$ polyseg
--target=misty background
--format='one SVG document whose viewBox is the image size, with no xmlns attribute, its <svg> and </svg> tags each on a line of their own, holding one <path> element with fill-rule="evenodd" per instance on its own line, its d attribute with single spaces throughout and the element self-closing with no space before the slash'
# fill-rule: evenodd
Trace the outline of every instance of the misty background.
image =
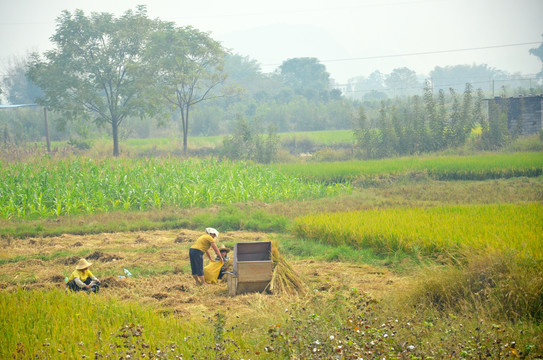
<svg viewBox="0 0 543 360">
<path fill-rule="evenodd" d="M 345 84 L 353 77 L 368 76 L 375 71 L 390 73 L 394 68 L 407 67 L 423 77 L 437 66 L 484 64 L 511 73 L 534 74 L 539 72 L 541 65 L 536 57 L 528 55 L 528 50 L 541 40 L 543 32 L 543 2 L 539 0 L 476 0 L 340 0 L 333 2 L 301 0 L 293 1 L 256 2 L 247 0 L 192 2 L 177 2 L 157 0 L 147 3 L 149 17 L 175 22 L 180 26 L 190 25 L 211 35 L 234 53 L 250 57 L 259 63 L 263 72 L 272 72 L 285 60 L 298 57 L 316 57 L 323 63 L 337 84 Z M 0 62 L 5 68 L 11 56 L 23 56 L 32 51 L 44 52 L 51 47 L 49 37 L 55 32 L 55 19 L 65 10 L 81 9 L 87 12 L 108 12 L 118 15 L 145 2 L 129 0 L 109 1 L 53 0 L 45 2 L 34 0 L 0 1 Z"/>
<path fill-rule="evenodd" d="M 393 122 L 428 117 L 421 109 L 433 104 L 421 100 L 437 102 L 440 95 L 444 125 L 461 114 L 453 108 L 463 102 L 471 107 L 477 93 L 477 111 L 484 111 L 483 97 L 526 95 L 541 92 L 542 59 L 529 51 L 541 47 L 543 2 L 537 0 L 499 1 L 435 0 L 337 1 L 333 4 L 317 1 L 258 3 L 242 0 L 183 3 L 158 0 L 146 5 L 148 18 L 174 22 L 178 27 L 191 26 L 219 42 L 229 53 L 225 58 L 226 86 L 235 86 L 245 91 L 243 95 L 202 103 L 192 109 L 190 126 L 187 131 L 192 136 L 229 135 L 242 125 L 257 133 L 271 125 L 279 132 L 351 129 L 360 118 L 357 108 L 365 108 L 366 128 L 383 129 L 383 111 Z M 93 12 L 106 12 L 119 16 L 140 5 L 141 1 L 122 0 L 114 2 L 53 0 L 49 2 L 24 1 L 0 3 L 0 71 L 3 91 L 0 102 L 6 104 L 33 103 L 41 91 L 25 81 L 25 63 L 33 52 L 43 54 L 54 47 L 49 40 L 56 30 L 57 20 L 64 10 L 82 9 L 88 17 Z M 0 125 L 5 143 L 12 141 L 35 141 L 43 138 L 40 109 L 22 109 L 0 113 Z M 88 141 L 112 130 L 96 122 L 79 120 L 69 121 L 59 113 L 51 112 L 51 139 L 70 140 L 73 144 L 87 146 Z M 173 112 L 168 116 L 143 120 L 130 116 L 120 131 L 120 139 L 159 137 L 184 132 L 178 122 L 179 112 Z M 466 124 L 463 132 L 480 123 Z M 397 123 L 396 133 L 404 125 Z M 299 60 L 298 68 L 291 65 Z M 456 146 L 465 140 L 456 140 Z"/>
</svg>

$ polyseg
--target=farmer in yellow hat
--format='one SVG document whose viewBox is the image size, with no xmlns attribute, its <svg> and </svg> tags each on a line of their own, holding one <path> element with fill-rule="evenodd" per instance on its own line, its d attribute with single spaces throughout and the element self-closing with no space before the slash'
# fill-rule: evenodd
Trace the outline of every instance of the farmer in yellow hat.
<svg viewBox="0 0 543 360">
<path fill-rule="evenodd" d="M 208 256 L 209 260 L 212 260 L 209 250 L 211 247 L 223 263 L 224 261 L 215 242 L 218 238 L 219 234 L 217 230 L 213 228 L 206 228 L 206 234 L 199 237 L 189 250 L 189 255 L 191 267 L 192 275 L 198 285 L 207 285 L 204 274 L 203 263 L 203 256 L 204 252 Z"/>
<path fill-rule="evenodd" d="M 99 289 L 100 283 L 99 279 L 95 277 L 89 269 L 92 264 L 87 261 L 88 260 L 82 258 L 77 262 L 75 271 L 71 275 L 68 280 L 67 285 L 68 289 L 75 291 L 79 291 L 83 290 L 87 292 L 91 292 L 98 293 Z"/>
</svg>

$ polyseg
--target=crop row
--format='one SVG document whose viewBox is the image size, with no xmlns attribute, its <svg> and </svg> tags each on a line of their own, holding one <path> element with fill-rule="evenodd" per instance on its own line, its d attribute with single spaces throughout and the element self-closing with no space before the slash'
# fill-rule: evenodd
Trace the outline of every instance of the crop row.
<svg viewBox="0 0 543 360">
<path fill-rule="evenodd" d="M 338 245 L 345 244 L 359 248 L 373 248 L 376 252 L 389 254 L 397 251 L 427 255 L 456 255 L 464 251 L 473 249 L 514 253 L 524 258 L 543 260 L 543 204 L 508 204 L 502 205 L 457 206 L 450 207 L 382 209 L 310 215 L 297 218 L 294 225 L 294 232 L 297 236 Z"/>
<path fill-rule="evenodd" d="M 344 188 L 337 186 L 326 186 L 319 183 L 302 181 L 294 176 L 285 175 L 276 169 L 245 163 L 211 160 L 143 159 L 114 159 L 98 160 L 78 158 L 69 160 L 56 161 L 47 159 L 24 163 L 4 164 L 0 169 L 0 217 L 5 218 L 21 218 L 46 217 L 82 213 L 105 212 L 115 210 L 136 210 L 159 209 L 163 207 L 177 207 L 182 208 L 205 207 L 215 204 L 255 201 L 272 202 L 280 200 L 315 198 L 336 194 Z"/>
<path fill-rule="evenodd" d="M 288 174 L 295 174 L 304 178 L 313 180 L 330 182 L 347 182 L 362 178 L 402 175 L 411 173 L 426 172 L 432 178 L 439 180 L 480 180 L 521 176 L 531 177 L 543 175 L 543 153 L 527 153 L 501 154 L 492 154 L 472 156 L 409 157 L 390 159 L 363 161 L 329 162 L 296 164 L 280 164 L 275 167 Z"/>
</svg>

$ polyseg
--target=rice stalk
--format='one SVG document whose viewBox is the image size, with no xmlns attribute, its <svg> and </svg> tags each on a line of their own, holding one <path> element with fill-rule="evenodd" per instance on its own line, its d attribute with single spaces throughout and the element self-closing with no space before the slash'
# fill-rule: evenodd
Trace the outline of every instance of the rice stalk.
<svg viewBox="0 0 543 360">
<path fill-rule="evenodd" d="M 279 252 L 277 242 L 273 241 L 272 244 L 272 250 L 271 254 L 274 267 L 271 280 L 269 286 L 270 291 L 275 294 L 283 294 L 294 295 L 306 293 L 306 288 L 300 277 L 293 269 Z"/>
</svg>

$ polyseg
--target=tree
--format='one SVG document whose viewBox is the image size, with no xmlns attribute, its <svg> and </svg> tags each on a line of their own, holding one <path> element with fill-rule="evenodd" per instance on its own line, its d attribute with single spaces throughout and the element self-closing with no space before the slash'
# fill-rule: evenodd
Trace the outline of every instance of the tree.
<svg viewBox="0 0 543 360">
<path fill-rule="evenodd" d="M 135 12 L 128 10 L 119 19 L 108 13 L 92 13 L 87 17 L 82 10 L 76 10 L 73 14 L 65 10 L 57 20 L 56 33 L 50 38 L 55 45 L 55 49 L 44 53 L 44 60 L 37 54 L 33 54 L 28 73 L 31 80 L 45 92 L 38 102 L 50 109 L 60 111 L 68 118 L 85 117 L 93 117 L 97 124 L 111 124 L 113 143 L 113 156 L 119 156 L 119 129 L 126 117 L 138 115 L 143 116 L 149 108 L 146 98 L 142 96 L 143 79 L 138 77 L 142 52 L 149 34 L 157 23 L 148 19 L 145 6 L 139 6 Z"/>
<path fill-rule="evenodd" d="M 438 110 L 437 105 L 434 99 L 433 88 L 430 82 L 426 81 L 424 89 L 424 103 L 427 120 L 429 129 L 430 139 L 432 143 L 428 144 L 429 150 L 440 150 L 443 146 L 443 141 L 442 139 L 444 127 L 442 120 L 438 114 Z"/>
<path fill-rule="evenodd" d="M 484 110 L 483 112 L 484 98 L 485 98 L 483 90 L 481 88 L 477 88 L 473 108 L 473 126 L 482 126 L 482 125 L 484 121 Z"/>
<path fill-rule="evenodd" d="M 495 100 L 489 100 L 489 114 L 488 123 L 483 126 L 481 137 L 483 148 L 486 150 L 493 150 L 498 149 L 503 146 L 509 141 L 510 135 L 508 128 L 508 117 L 509 101 L 505 98 L 502 102 L 498 102 Z"/>
<path fill-rule="evenodd" d="M 446 135 L 447 141 L 447 145 L 454 147 L 456 147 L 462 144 L 460 140 L 463 133 L 462 111 L 460 101 L 458 95 L 454 89 L 450 88 L 449 90 L 452 101 L 449 128 Z"/>
<path fill-rule="evenodd" d="M 492 79 L 497 78 L 505 79 L 508 75 L 504 72 L 488 66 L 487 64 L 458 65 L 441 67 L 436 66 L 430 73 L 434 89 L 442 89 L 446 91 L 446 89 L 452 88 L 457 92 L 462 91 L 464 84 L 469 83 L 475 84 L 488 82 Z"/>
<path fill-rule="evenodd" d="M 386 91 L 385 81 L 385 77 L 380 71 L 376 70 L 367 77 L 361 76 L 349 79 L 348 82 L 354 93 L 351 97 L 357 98 L 361 98 L 365 100 L 382 100 L 387 98 Z"/>
<path fill-rule="evenodd" d="M 280 88 L 280 81 L 263 74 L 261 70 L 260 65 L 257 61 L 246 56 L 236 55 L 238 54 L 232 55 L 226 54 L 224 67 L 225 71 L 228 75 L 225 84 L 229 84 L 245 89 L 248 95 L 253 95 L 260 92 L 269 92 L 274 90 Z"/>
<path fill-rule="evenodd" d="M 461 120 L 462 124 L 460 129 L 460 139 L 461 143 L 465 143 L 471 132 L 474 126 L 474 121 L 473 117 L 474 113 L 473 108 L 473 87 L 470 83 L 466 83 L 465 88 L 463 95 L 462 107 L 461 116 Z"/>
<path fill-rule="evenodd" d="M 438 117 L 438 121 L 442 127 L 442 133 L 440 137 L 440 148 L 444 148 L 448 146 L 447 139 L 450 128 L 450 123 L 447 108 L 446 100 L 445 96 L 445 92 L 443 89 L 439 89 L 438 94 L 437 107 Z"/>
<path fill-rule="evenodd" d="M 530 54 L 536 56 L 543 64 L 543 43 L 541 43 L 539 47 L 530 49 L 529 52 Z M 542 69 L 538 76 L 543 77 L 543 66 Z"/>
<path fill-rule="evenodd" d="M 386 77 L 385 82 L 387 86 L 390 90 L 394 91 L 394 95 L 406 95 L 418 89 L 420 85 L 417 79 L 416 72 L 406 67 L 396 68 Z"/>
<path fill-rule="evenodd" d="M 146 52 L 146 61 L 150 68 L 156 90 L 166 104 L 179 110 L 181 115 L 183 138 L 183 151 L 187 153 L 187 148 L 189 128 L 189 117 L 191 108 L 202 101 L 214 99 L 224 96 L 228 91 L 224 90 L 215 92 L 228 76 L 223 69 L 226 53 L 220 43 L 214 40 L 207 34 L 191 27 L 175 27 L 171 24 L 168 24 L 159 31 L 154 34 Z"/>
<path fill-rule="evenodd" d="M 7 101 L 11 104 L 32 104 L 43 94 L 42 90 L 31 81 L 26 74 L 30 58 L 14 58 L 11 59 L 9 67 L 2 79 L 3 87 Z"/>
<path fill-rule="evenodd" d="M 289 59 L 283 62 L 279 69 L 286 85 L 290 86 L 296 93 L 304 96 L 310 99 L 316 99 L 323 96 L 327 99 L 328 97 L 330 76 L 326 69 L 326 67 L 315 58 L 304 57 L 302 58 L 297 58 Z"/>
<path fill-rule="evenodd" d="M 380 144 L 380 135 L 375 129 L 371 129 L 364 107 L 360 106 L 358 109 L 356 117 L 353 120 L 353 133 L 356 140 L 356 146 L 360 149 L 362 158 L 372 159 L 377 157 L 377 151 Z"/>
</svg>

